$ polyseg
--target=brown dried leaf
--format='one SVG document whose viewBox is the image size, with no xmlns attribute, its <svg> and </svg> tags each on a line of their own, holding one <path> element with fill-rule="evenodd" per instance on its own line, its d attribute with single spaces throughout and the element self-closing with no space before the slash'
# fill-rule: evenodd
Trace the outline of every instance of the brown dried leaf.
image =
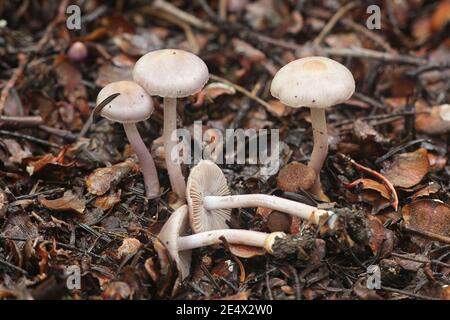
<svg viewBox="0 0 450 320">
<path fill-rule="evenodd" d="M 429 170 L 428 152 L 425 149 L 421 148 L 413 152 L 396 155 L 392 163 L 386 166 L 383 172 L 384 176 L 396 187 L 409 188 L 418 184 L 425 176 Z"/>
<path fill-rule="evenodd" d="M 129 285 L 125 282 L 119 281 L 113 281 L 115 282 L 110 282 L 102 293 L 102 298 L 106 300 L 120 300 L 132 298 L 131 297 L 133 293 L 132 290 Z"/>
<path fill-rule="evenodd" d="M 416 200 L 421 197 L 428 196 L 437 192 L 441 189 L 441 186 L 438 184 L 434 182 L 430 182 L 428 185 L 423 188 L 422 188 L 415 193 L 412 197 L 412 200 Z"/>
<path fill-rule="evenodd" d="M 89 193 L 97 195 L 102 195 L 106 193 L 111 187 L 113 183 L 116 184 L 128 174 L 131 170 L 135 168 L 136 164 L 133 160 L 127 159 L 126 161 L 116 164 L 110 167 L 100 168 L 97 169 L 87 177 L 86 182 L 87 187 Z"/>
<path fill-rule="evenodd" d="M 229 248 L 232 254 L 241 258 L 252 258 L 256 256 L 260 256 L 265 254 L 265 250 L 262 248 L 250 246 L 243 245 L 229 244 Z"/>
<path fill-rule="evenodd" d="M 431 109 L 429 114 L 425 113 L 418 114 L 415 119 L 415 127 L 418 132 L 426 133 L 432 135 L 437 135 L 446 133 L 450 131 L 450 119 L 449 112 L 450 106 L 447 104 L 443 104 L 445 105 L 433 106 Z"/>
<path fill-rule="evenodd" d="M 431 27 L 432 31 L 437 32 L 441 31 L 450 21 L 450 1 L 448 0 L 444 0 L 439 3 L 431 19 Z"/>
<path fill-rule="evenodd" d="M 65 167 L 70 167 L 74 165 L 75 161 L 68 163 L 64 163 L 64 156 L 68 149 L 68 147 L 64 147 L 58 154 L 56 157 L 51 154 L 45 154 L 47 155 L 31 158 L 31 160 L 26 167 L 26 171 L 32 176 L 39 172 L 48 166 Z"/>
<path fill-rule="evenodd" d="M 86 207 L 86 203 L 84 199 L 80 199 L 77 195 L 73 194 L 71 190 L 69 190 L 64 193 L 63 197 L 56 199 L 52 200 L 48 200 L 42 197 L 38 198 L 40 204 L 53 211 L 66 211 L 78 213 L 83 213 Z"/>
<path fill-rule="evenodd" d="M 120 202 L 120 195 L 121 193 L 119 189 L 119 191 L 116 195 L 116 193 L 96 198 L 94 202 L 94 206 L 103 210 L 107 210 L 111 209 L 115 205 Z"/>
<path fill-rule="evenodd" d="M 369 226 L 371 231 L 371 235 L 369 241 L 369 245 L 374 255 L 378 255 L 380 257 L 386 257 L 390 256 L 393 250 L 394 246 L 394 236 L 392 231 L 387 229 L 376 219 L 370 216 L 369 217 Z"/>
<path fill-rule="evenodd" d="M 0 190 L 0 218 L 2 218 L 5 214 L 8 207 L 8 199 L 6 194 L 1 188 Z"/>
<path fill-rule="evenodd" d="M 417 200 L 404 206 L 402 210 L 402 215 L 407 226 L 431 232 L 440 235 L 447 236 L 450 228 L 450 207 L 446 204 L 438 200 L 424 199 L 426 200 Z M 422 245 L 428 242 L 429 240 L 419 236 L 413 236 L 412 238 L 415 243 Z"/>
<path fill-rule="evenodd" d="M 138 239 L 134 238 L 125 238 L 122 243 L 122 244 L 118 249 L 118 256 L 119 258 L 123 258 L 131 255 L 135 255 L 142 245 L 142 244 Z"/>
<path fill-rule="evenodd" d="M 265 106 L 268 112 L 272 114 L 274 116 L 278 118 L 280 118 L 289 115 L 292 111 L 294 109 L 286 107 L 283 103 L 278 100 L 274 99 L 270 99 Z"/>
</svg>

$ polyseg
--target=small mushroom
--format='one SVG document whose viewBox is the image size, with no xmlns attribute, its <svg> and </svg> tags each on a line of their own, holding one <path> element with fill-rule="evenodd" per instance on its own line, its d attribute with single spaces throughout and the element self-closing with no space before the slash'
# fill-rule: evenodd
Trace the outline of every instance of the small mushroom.
<svg viewBox="0 0 450 320">
<path fill-rule="evenodd" d="M 106 118 L 112 121 L 122 123 L 127 137 L 135 152 L 139 161 L 144 180 L 146 195 L 150 199 L 158 196 L 160 187 L 159 181 L 155 165 L 150 153 L 143 141 L 136 127 L 136 123 L 148 119 L 154 110 L 153 103 L 150 97 L 141 86 L 131 81 L 119 81 L 108 84 L 100 91 L 97 97 L 97 105 L 113 94 L 119 93 L 119 95 L 101 110 L 101 115 Z"/>
<path fill-rule="evenodd" d="M 177 195 L 180 204 L 185 202 L 185 192 L 186 184 L 178 159 L 179 157 L 178 152 L 174 152 L 177 146 L 177 142 L 174 136 L 177 128 L 176 123 L 176 112 L 177 98 L 187 97 L 201 91 L 209 78 L 209 73 L 206 64 L 198 56 L 186 51 L 174 49 L 163 49 L 150 52 L 141 57 L 136 63 L 133 72 L 133 79 L 139 84 L 151 95 L 157 95 L 164 98 L 164 128 L 163 132 L 165 156 L 165 160 L 172 189 Z"/>
<path fill-rule="evenodd" d="M 212 228 L 227 228 L 226 222 L 229 218 L 232 208 L 265 207 L 292 215 L 311 222 L 318 225 L 323 218 L 327 218 L 328 224 L 331 229 L 335 228 L 336 215 L 329 211 L 319 209 L 315 207 L 278 197 L 264 194 L 230 195 L 226 179 L 222 171 L 216 164 L 209 160 L 202 160 L 192 169 L 188 179 L 186 193 L 192 230 L 196 233 L 212 230 Z"/>
<path fill-rule="evenodd" d="M 310 167 L 298 162 L 293 161 L 282 168 L 279 173 L 277 177 L 277 185 L 282 191 L 287 192 L 297 192 L 301 190 L 307 190 L 311 188 L 314 184 L 316 179 L 316 172 Z"/>
<path fill-rule="evenodd" d="M 329 58 L 313 56 L 300 59 L 290 62 L 279 70 L 276 74 L 272 82 L 270 90 L 272 95 L 278 99 L 284 104 L 294 108 L 307 107 L 311 108 L 311 118 L 314 140 L 314 145 L 309 165 L 315 170 L 317 177 L 314 185 L 311 190 L 314 195 L 323 195 L 320 180 L 320 171 L 327 156 L 328 150 L 328 140 L 325 110 L 328 107 L 347 101 L 352 95 L 355 89 L 355 82 L 352 74 L 345 66 Z"/>
<path fill-rule="evenodd" d="M 229 244 L 244 245 L 263 248 L 269 253 L 273 254 L 275 245 L 278 239 L 282 239 L 287 238 L 285 234 L 281 232 L 267 233 L 237 229 L 225 229 L 208 231 L 190 235 L 182 236 L 189 230 L 188 208 L 185 204 L 173 212 L 162 228 L 158 236 L 161 241 L 166 247 L 170 255 L 176 264 L 182 281 L 189 275 L 189 271 L 191 262 L 191 250 L 200 247 L 223 243 L 221 239 L 223 236 Z"/>
</svg>

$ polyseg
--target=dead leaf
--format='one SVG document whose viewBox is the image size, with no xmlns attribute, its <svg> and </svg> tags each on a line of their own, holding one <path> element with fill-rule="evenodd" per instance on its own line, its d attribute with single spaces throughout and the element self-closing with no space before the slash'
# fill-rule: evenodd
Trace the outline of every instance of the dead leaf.
<svg viewBox="0 0 450 320">
<path fill-rule="evenodd" d="M 423 188 L 419 190 L 412 196 L 412 200 L 416 200 L 421 197 L 428 196 L 437 192 L 441 189 L 441 186 L 438 184 L 434 182 L 430 182 L 428 185 Z"/>
<path fill-rule="evenodd" d="M 421 148 L 413 152 L 400 154 L 395 156 L 393 162 L 387 165 L 383 171 L 384 176 L 396 187 L 409 188 L 418 184 L 425 176 L 429 170 L 428 154 L 426 150 Z"/>
<path fill-rule="evenodd" d="M 432 31 L 437 32 L 441 31 L 450 21 L 450 1 L 448 0 L 442 0 L 438 5 L 432 16 L 431 21 L 431 27 Z"/>
<path fill-rule="evenodd" d="M 446 133 L 450 131 L 450 105 L 444 104 L 445 105 L 434 106 L 430 109 L 430 113 L 422 113 L 417 115 L 415 119 L 415 127 L 418 132 L 426 133 L 432 135 L 437 135 Z"/>
<path fill-rule="evenodd" d="M 116 184 L 127 175 L 130 171 L 136 167 L 136 162 L 128 158 L 126 161 L 116 164 L 110 167 L 100 168 L 97 169 L 87 177 L 86 182 L 87 188 L 89 193 L 96 195 L 103 195 L 111 188 L 112 184 Z"/>
<path fill-rule="evenodd" d="M 274 116 L 278 118 L 280 118 L 288 115 L 291 114 L 293 109 L 291 108 L 286 107 L 283 103 L 276 99 L 272 99 L 266 102 L 268 103 L 265 106 L 268 112 L 272 114 Z"/>
<path fill-rule="evenodd" d="M 428 158 L 430 166 L 430 171 L 433 172 L 438 172 L 444 169 L 448 161 L 447 156 L 443 156 L 429 152 L 428 154 Z"/>
<path fill-rule="evenodd" d="M 276 211 L 272 211 L 267 218 L 267 228 L 268 228 L 270 232 L 289 232 L 291 228 L 292 218 L 294 218 L 290 215 L 282 212 Z"/>
<path fill-rule="evenodd" d="M 406 225 L 418 229 L 431 232 L 439 235 L 448 236 L 450 225 L 450 207 L 446 204 L 438 200 L 423 199 L 425 200 L 417 200 L 404 206 L 402 210 L 402 215 Z M 430 240 L 414 234 L 411 239 L 417 244 L 422 245 L 426 244 Z"/>
<path fill-rule="evenodd" d="M 392 231 L 387 229 L 376 219 L 370 216 L 369 217 L 369 226 L 371 233 L 369 241 L 369 245 L 371 249 L 373 254 L 378 256 L 382 258 L 390 256 L 393 250 L 394 246 L 394 235 Z"/>
<path fill-rule="evenodd" d="M 77 196 L 73 194 L 71 190 L 69 190 L 64 193 L 63 197 L 56 199 L 52 200 L 48 200 L 42 197 L 38 198 L 40 204 L 53 211 L 66 211 L 78 213 L 83 213 L 86 207 L 85 200 L 81 199 Z"/>
<path fill-rule="evenodd" d="M 120 300 L 127 299 L 131 298 L 132 294 L 132 291 L 130 287 L 127 283 L 120 281 L 113 281 L 115 282 L 110 282 L 102 293 L 102 298 L 106 300 Z"/>
<path fill-rule="evenodd" d="M 256 256 L 261 256 L 265 254 L 265 250 L 262 248 L 250 246 L 243 245 L 229 244 L 229 248 L 232 254 L 241 258 L 252 258 Z"/>
<path fill-rule="evenodd" d="M 266 59 L 266 55 L 261 51 L 253 47 L 253 46 L 246 42 L 242 40 L 237 38 L 233 38 L 232 40 L 232 44 L 236 53 L 248 59 L 253 63 L 258 63 L 263 61 Z"/>
<path fill-rule="evenodd" d="M 5 214 L 7 210 L 8 206 L 8 199 L 6 194 L 1 188 L 0 191 L 0 218 L 2 218 Z"/>
<path fill-rule="evenodd" d="M 120 202 L 120 193 L 121 195 L 120 189 L 117 194 L 112 194 L 96 198 L 94 202 L 94 206 L 103 210 L 108 210 L 115 206 L 116 204 Z"/>
<path fill-rule="evenodd" d="M 21 238 L 35 240 L 39 236 L 38 229 L 25 212 L 18 212 L 8 216 L 0 234 L 5 237 L 16 238 Z M 25 246 L 25 242 L 21 241 L 13 241 L 19 248 L 23 248 Z"/>
<path fill-rule="evenodd" d="M 74 165 L 75 161 L 68 163 L 64 163 L 64 156 L 68 149 L 68 147 L 63 147 L 56 157 L 51 154 L 47 154 L 43 156 L 33 158 L 29 159 L 32 160 L 27 164 L 26 170 L 31 177 L 48 166 L 65 167 L 70 167 Z"/>
<path fill-rule="evenodd" d="M 142 245 L 142 244 L 138 239 L 134 238 L 125 238 L 122 243 L 122 244 L 118 249 L 118 256 L 119 258 L 123 258 L 129 256 L 135 255 Z"/>
<path fill-rule="evenodd" d="M 208 84 L 204 89 L 202 89 L 200 93 L 198 93 L 196 102 L 193 105 L 197 107 L 201 107 L 206 99 L 209 102 L 213 102 L 215 98 L 225 94 L 228 95 L 233 95 L 237 92 L 236 91 L 234 87 L 226 83 L 225 83 L 216 82 Z"/>
<path fill-rule="evenodd" d="M 3 139 L 3 142 L 7 148 L 10 155 L 9 160 L 13 163 L 21 164 L 23 159 L 32 156 L 32 154 L 26 145 L 20 144 L 15 140 L 11 139 Z"/>
</svg>

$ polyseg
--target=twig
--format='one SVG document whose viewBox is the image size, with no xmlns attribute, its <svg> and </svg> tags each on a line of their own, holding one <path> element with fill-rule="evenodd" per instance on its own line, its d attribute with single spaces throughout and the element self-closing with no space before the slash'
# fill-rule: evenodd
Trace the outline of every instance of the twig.
<svg viewBox="0 0 450 320">
<path fill-rule="evenodd" d="M 317 37 L 314 39 L 313 44 L 316 46 L 320 45 L 325 37 L 329 33 L 342 17 L 346 14 L 352 9 L 360 4 L 359 1 L 353 1 L 348 3 L 339 9 L 331 18 L 328 22 L 323 28 Z"/>
<path fill-rule="evenodd" d="M 30 141 L 35 143 L 54 148 L 59 149 L 61 148 L 61 146 L 35 137 L 23 134 L 4 130 L 0 130 L 0 135 L 10 136 L 13 137 Z"/>
<path fill-rule="evenodd" d="M 60 4 L 57 15 L 54 20 L 49 23 L 43 35 L 32 51 L 27 54 L 21 53 L 18 54 L 19 66 L 14 70 L 13 74 L 6 84 L 2 91 L 0 95 L 0 114 L 3 112 L 4 106 L 9 94 L 9 92 L 15 85 L 17 81 L 24 72 L 27 65 L 32 56 L 40 52 L 46 43 L 47 43 L 51 33 L 57 25 L 65 20 L 65 12 L 69 2 L 68 0 L 63 0 Z"/>
<path fill-rule="evenodd" d="M 143 8 L 143 13 L 153 14 L 158 10 L 166 12 L 189 24 L 201 29 L 213 32 L 217 31 L 215 27 L 208 22 L 206 22 L 180 9 L 168 2 L 163 0 L 155 0 L 151 6 L 147 6 Z"/>
<path fill-rule="evenodd" d="M 14 71 L 11 77 L 7 82 L 3 88 L 0 95 L 0 114 L 2 113 L 7 99 L 9 95 L 9 91 L 14 87 L 17 81 L 22 75 L 24 73 L 25 67 L 28 61 L 27 55 L 23 53 L 19 53 L 18 55 L 19 65 Z"/>
<path fill-rule="evenodd" d="M 267 109 L 270 110 L 271 106 L 266 102 L 251 92 L 241 86 L 238 85 L 226 79 L 216 75 L 212 74 L 210 74 L 210 78 L 215 81 L 225 83 L 231 86 L 237 91 L 245 95 L 251 99 L 257 102 L 263 106 Z"/>
<path fill-rule="evenodd" d="M 408 142 L 404 144 L 391 149 L 391 150 L 382 156 L 376 159 L 374 163 L 377 165 L 404 149 L 416 144 L 424 142 L 432 142 L 428 139 L 416 139 L 418 140 L 413 140 Z"/>
<path fill-rule="evenodd" d="M 430 239 L 436 241 L 443 243 L 450 244 L 450 237 L 445 236 L 441 235 L 428 231 L 405 225 L 403 225 L 403 229 L 407 232 L 417 234 Z"/>
<path fill-rule="evenodd" d="M 43 121 L 42 117 L 38 116 L 1 116 L 0 114 L 0 127 L 6 126 L 9 127 L 30 127 L 40 125 Z"/>
<path fill-rule="evenodd" d="M 403 290 L 382 286 L 381 285 L 381 290 L 397 293 L 409 296 L 420 299 L 427 300 L 440 300 L 440 299 L 423 295 L 417 294 Z"/>
<path fill-rule="evenodd" d="M 27 276 L 29 276 L 28 272 L 25 270 L 7 261 L 0 258 L 0 264 L 2 264 L 21 273 Z"/>
<path fill-rule="evenodd" d="M 398 253 L 393 253 L 390 255 L 403 259 L 413 261 L 426 264 L 429 263 L 444 267 L 449 268 L 450 268 L 450 264 L 437 260 L 424 260 L 411 257 L 407 255 L 397 254 Z"/>
</svg>

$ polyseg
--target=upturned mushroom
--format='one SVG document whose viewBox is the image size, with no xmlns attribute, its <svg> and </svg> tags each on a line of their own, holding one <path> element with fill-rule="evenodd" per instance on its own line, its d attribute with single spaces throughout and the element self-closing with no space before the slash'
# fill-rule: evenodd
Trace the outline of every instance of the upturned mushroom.
<svg viewBox="0 0 450 320">
<path fill-rule="evenodd" d="M 177 98 L 186 97 L 200 92 L 209 79 L 209 73 L 206 64 L 198 56 L 186 51 L 174 49 L 163 49 L 150 52 L 141 57 L 136 63 L 133 72 L 133 79 L 139 84 L 151 95 L 157 95 L 164 98 L 164 128 L 163 133 L 166 165 L 171 184 L 172 189 L 178 197 L 179 203 L 185 203 L 185 193 L 186 183 L 179 162 L 179 157 L 178 150 L 176 150 L 177 142 L 175 135 L 177 126 L 176 123 L 176 114 Z"/>
<path fill-rule="evenodd" d="M 314 184 L 311 189 L 311 192 L 316 195 L 323 195 L 320 179 L 320 171 L 327 156 L 328 150 L 328 140 L 325 110 L 326 108 L 346 101 L 353 95 L 355 88 L 355 82 L 352 73 L 343 65 L 331 59 L 324 57 L 313 56 L 300 59 L 290 62 L 279 70 L 276 74 L 272 82 L 270 90 L 272 95 L 278 99 L 284 104 L 293 108 L 308 107 L 311 109 L 311 118 L 314 140 L 314 145 L 309 164 L 316 172 L 317 176 Z"/>
<path fill-rule="evenodd" d="M 106 85 L 99 93 L 97 97 L 97 105 L 113 94 L 120 93 L 117 97 L 105 106 L 101 111 L 101 115 L 109 120 L 123 124 L 124 130 L 131 145 L 138 158 L 140 167 L 143 174 L 146 196 L 151 199 L 157 197 L 159 193 L 160 186 L 156 168 L 152 156 L 143 141 L 137 129 L 136 124 L 138 122 L 147 120 L 152 114 L 154 109 L 151 97 L 147 94 L 143 88 L 136 83 L 131 81 L 118 81 Z"/>
<path fill-rule="evenodd" d="M 331 229 L 335 229 L 336 215 L 332 212 L 328 211 L 304 204 L 279 197 L 263 194 L 231 195 L 228 186 L 226 179 L 222 171 L 216 164 L 209 160 L 202 160 L 192 169 L 188 179 L 186 193 L 189 210 L 190 223 L 193 231 L 197 233 L 211 230 L 228 228 L 227 222 L 230 217 L 232 208 L 265 207 L 292 215 L 311 222 L 318 225 L 323 221 L 327 221 L 328 225 Z"/>
<path fill-rule="evenodd" d="M 181 280 L 185 279 L 189 274 L 191 260 L 191 250 L 200 247 L 218 244 L 222 243 L 221 237 L 224 237 L 228 243 L 232 244 L 252 246 L 256 247 L 263 248 L 270 254 L 274 254 L 274 248 L 278 241 L 286 238 L 286 234 L 282 232 L 267 233 L 237 229 L 227 229 L 207 231 L 191 235 L 185 235 L 189 230 L 188 207 L 185 204 L 173 212 L 169 218 L 165 223 L 158 236 L 161 241 L 166 247 L 169 254 L 177 266 Z"/>
</svg>

